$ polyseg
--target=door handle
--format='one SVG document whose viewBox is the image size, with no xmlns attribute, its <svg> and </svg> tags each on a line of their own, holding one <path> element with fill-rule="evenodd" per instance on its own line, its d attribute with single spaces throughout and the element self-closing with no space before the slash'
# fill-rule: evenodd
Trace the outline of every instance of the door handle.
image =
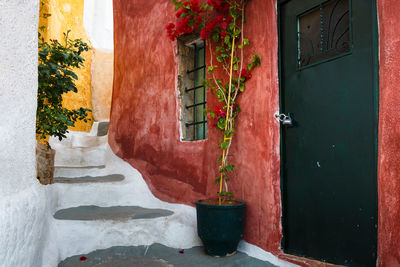
<svg viewBox="0 0 400 267">
<path fill-rule="evenodd" d="M 284 126 L 293 126 L 293 121 L 290 115 L 290 113 L 287 114 L 287 115 L 283 113 L 277 113 L 273 115 L 275 116 L 274 117 Z"/>
</svg>

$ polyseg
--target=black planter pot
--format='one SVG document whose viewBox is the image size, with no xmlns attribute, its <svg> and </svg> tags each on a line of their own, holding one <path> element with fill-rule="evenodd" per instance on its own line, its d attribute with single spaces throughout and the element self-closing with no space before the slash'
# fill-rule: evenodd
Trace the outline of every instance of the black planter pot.
<svg viewBox="0 0 400 267">
<path fill-rule="evenodd" d="M 207 254 L 214 256 L 228 256 L 235 252 L 236 252 L 239 241 L 243 238 L 245 215 L 245 202 L 237 199 L 238 204 L 230 205 L 217 205 L 201 203 L 201 200 L 196 202 L 197 218 L 197 224 L 198 234 L 202 241 Z"/>
</svg>

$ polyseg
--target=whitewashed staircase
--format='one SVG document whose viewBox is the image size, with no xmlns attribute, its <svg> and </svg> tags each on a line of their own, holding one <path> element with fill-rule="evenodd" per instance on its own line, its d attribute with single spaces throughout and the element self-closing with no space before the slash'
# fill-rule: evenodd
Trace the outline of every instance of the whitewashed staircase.
<svg viewBox="0 0 400 267">
<path fill-rule="evenodd" d="M 158 243 L 175 248 L 188 248 L 201 244 L 196 233 L 195 209 L 184 205 L 165 203 L 154 197 L 138 171 L 114 154 L 107 143 L 107 135 L 97 136 L 97 125 L 93 125 L 95 129 L 88 133 L 70 132 L 67 139 L 60 142 L 54 139 L 50 140 L 50 144 L 56 151 L 55 185 L 52 185 L 57 201 L 53 209 L 54 217 L 51 221 L 51 239 L 58 245 L 48 249 L 58 256 L 58 262 L 68 257 L 114 246 L 127 246 L 148 245 Z"/>
</svg>

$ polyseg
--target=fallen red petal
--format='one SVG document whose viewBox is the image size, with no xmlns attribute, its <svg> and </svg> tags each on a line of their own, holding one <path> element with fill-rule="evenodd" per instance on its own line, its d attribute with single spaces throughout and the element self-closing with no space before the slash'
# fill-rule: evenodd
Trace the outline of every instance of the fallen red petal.
<svg viewBox="0 0 400 267">
<path fill-rule="evenodd" d="M 184 252 L 183 248 L 182 250 L 179 251 L 179 253 L 183 254 Z"/>
<path fill-rule="evenodd" d="M 80 261 L 86 261 L 87 259 L 87 257 L 83 256 L 81 258 L 80 256 Z"/>
</svg>

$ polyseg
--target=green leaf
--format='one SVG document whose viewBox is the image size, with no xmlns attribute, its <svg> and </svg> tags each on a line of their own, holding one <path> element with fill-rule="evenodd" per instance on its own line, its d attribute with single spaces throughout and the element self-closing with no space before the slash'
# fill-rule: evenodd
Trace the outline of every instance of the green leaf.
<svg viewBox="0 0 400 267">
<path fill-rule="evenodd" d="M 222 149 L 228 149 L 226 148 L 230 145 L 229 144 L 228 142 L 222 142 L 220 146 Z"/>
<path fill-rule="evenodd" d="M 220 119 L 217 123 L 217 127 L 222 130 L 224 130 L 225 126 L 225 120 L 224 119 Z"/>
<path fill-rule="evenodd" d="M 209 66 L 208 68 L 208 72 L 209 74 L 213 72 L 215 67 L 216 68 L 218 67 L 215 65 L 213 66 Z"/>
<path fill-rule="evenodd" d="M 212 38 L 214 42 L 218 42 L 219 40 L 219 36 L 218 32 L 214 32 L 212 36 Z"/>
<path fill-rule="evenodd" d="M 236 168 L 235 167 L 234 165 L 227 165 L 225 168 L 226 173 L 227 172 L 232 171 Z"/>
</svg>

